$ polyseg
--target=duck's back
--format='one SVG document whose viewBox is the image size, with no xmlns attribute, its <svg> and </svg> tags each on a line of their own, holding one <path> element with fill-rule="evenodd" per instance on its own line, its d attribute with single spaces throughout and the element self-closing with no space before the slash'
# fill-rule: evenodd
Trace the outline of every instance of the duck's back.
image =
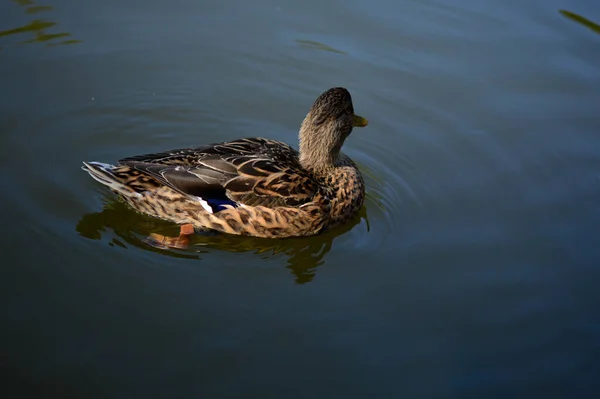
<svg viewBox="0 0 600 399">
<path fill-rule="evenodd" d="M 195 148 L 177 149 L 160 153 L 141 155 L 120 160 L 119 165 L 134 169 L 181 193 L 215 201 L 230 200 L 233 207 L 239 205 L 277 207 L 286 206 L 295 208 L 311 201 L 320 190 L 319 184 L 311 173 L 303 169 L 299 161 L 298 152 L 286 143 L 261 138 L 244 138 Z"/>
</svg>

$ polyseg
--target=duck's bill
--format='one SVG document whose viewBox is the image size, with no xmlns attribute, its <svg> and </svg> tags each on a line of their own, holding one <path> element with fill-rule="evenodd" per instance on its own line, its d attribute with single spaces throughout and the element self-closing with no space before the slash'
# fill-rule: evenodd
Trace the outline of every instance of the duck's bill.
<svg viewBox="0 0 600 399">
<path fill-rule="evenodd" d="M 364 127 L 368 125 L 368 123 L 367 119 L 357 115 L 354 115 L 353 118 L 353 126 L 356 127 Z"/>
</svg>

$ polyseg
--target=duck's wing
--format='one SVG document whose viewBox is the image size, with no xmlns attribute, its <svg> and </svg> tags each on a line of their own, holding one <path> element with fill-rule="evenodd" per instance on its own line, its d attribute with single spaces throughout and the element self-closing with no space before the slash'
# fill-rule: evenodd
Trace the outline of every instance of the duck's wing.
<svg viewBox="0 0 600 399">
<path fill-rule="evenodd" d="M 217 206 L 227 205 L 235 206 L 241 204 L 252 206 L 260 205 L 269 207 L 284 206 L 295 207 L 311 201 L 319 189 L 318 184 L 299 164 L 297 152 L 286 144 L 260 138 L 238 140 L 195 148 L 174 150 L 161 153 L 143 155 L 120 160 L 119 164 L 130 167 L 153 177 L 161 183 L 185 194 L 201 198 L 212 205 L 218 204 L 214 209 L 223 209 Z"/>
</svg>

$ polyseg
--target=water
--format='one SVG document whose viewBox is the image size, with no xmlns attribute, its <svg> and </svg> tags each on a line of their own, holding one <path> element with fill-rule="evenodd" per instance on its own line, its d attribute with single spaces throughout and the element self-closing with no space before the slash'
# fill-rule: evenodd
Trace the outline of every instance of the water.
<svg viewBox="0 0 600 399">
<path fill-rule="evenodd" d="M 110 1 L 20 0 L 0 4 L 0 149 L 3 217 L 1 299 L 2 374 L 17 397 L 35 394 L 56 397 L 285 397 L 466 398 L 596 397 L 600 370 L 599 270 L 600 176 L 600 28 L 600 5 L 593 1 L 534 0 L 522 3 L 485 1 L 275 1 Z M 370 120 L 370 126 L 355 131 L 343 147 L 365 173 L 368 197 L 363 214 L 352 224 L 317 237 L 276 241 L 222 236 L 196 237 L 188 250 L 161 251 L 144 245 L 148 233 L 176 234 L 178 227 L 133 213 L 79 168 L 82 160 L 111 162 L 130 155 L 257 135 L 296 144 L 297 129 L 310 104 L 323 90 L 340 84 L 352 92 L 356 112 Z"/>
</svg>

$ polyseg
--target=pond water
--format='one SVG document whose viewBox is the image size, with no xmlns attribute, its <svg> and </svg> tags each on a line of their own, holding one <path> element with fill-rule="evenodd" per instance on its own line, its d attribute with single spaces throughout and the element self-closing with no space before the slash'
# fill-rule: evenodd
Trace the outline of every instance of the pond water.
<svg viewBox="0 0 600 399">
<path fill-rule="evenodd" d="M 21 393 L 59 397 L 238 397 L 477 398 L 598 397 L 600 364 L 600 68 L 600 2 L 587 0 L 508 2 L 485 0 L 262 1 L 114 1 L 18 0 L 0 4 L 0 140 L 3 226 L 0 290 L 3 376 Z M 355 130 L 343 147 L 364 172 L 368 197 L 362 215 L 351 224 L 314 238 L 265 240 L 217 235 L 195 237 L 186 250 L 159 250 L 144 244 L 149 233 L 177 234 L 176 226 L 134 213 L 79 168 L 83 160 L 113 162 L 125 156 L 253 136 L 270 137 L 296 146 L 299 124 L 317 95 L 335 85 L 349 88 L 356 112 L 371 121 L 369 127 Z"/>
</svg>

